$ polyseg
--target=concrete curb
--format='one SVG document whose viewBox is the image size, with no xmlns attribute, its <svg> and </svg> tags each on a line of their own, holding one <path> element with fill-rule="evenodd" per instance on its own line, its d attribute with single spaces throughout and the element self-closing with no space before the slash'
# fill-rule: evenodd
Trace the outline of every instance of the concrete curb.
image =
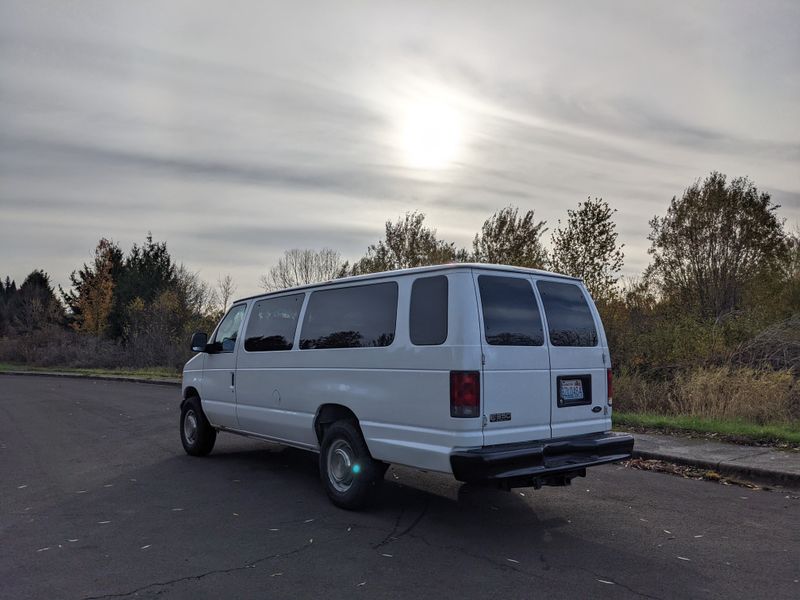
<svg viewBox="0 0 800 600">
<path fill-rule="evenodd" d="M 676 455 L 670 453 L 645 450 L 637 450 L 634 445 L 633 457 L 651 460 L 660 460 L 673 463 L 717 472 L 721 475 L 759 484 L 771 486 L 784 486 L 794 488 L 800 488 L 800 476 L 796 473 L 727 461 L 715 461 Z"/>
<path fill-rule="evenodd" d="M 94 380 L 139 383 L 180 387 L 182 382 L 177 379 L 148 379 L 143 377 L 127 376 L 83 374 L 79 373 L 55 372 L 18 371 L 0 371 L 0 375 L 65 378 L 80 379 L 90 379 Z"/>
</svg>

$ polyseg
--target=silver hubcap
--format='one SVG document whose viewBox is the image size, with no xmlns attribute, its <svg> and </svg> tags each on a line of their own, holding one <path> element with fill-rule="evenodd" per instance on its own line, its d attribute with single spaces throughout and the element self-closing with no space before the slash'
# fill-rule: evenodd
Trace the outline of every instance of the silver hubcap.
<svg viewBox="0 0 800 600">
<path fill-rule="evenodd" d="M 188 410 L 184 418 L 184 436 L 187 444 L 194 445 L 197 437 L 197 428 L 198 430 L 197 416 L 193 410 Z"/>
<path fill-rule="evenodd" d="M 334 488 L 340 492 L 345 492 L 349 490 L 352 485 L 356 473 L 359 469 L 359 465 L 355 464 L 354 452 L 348 443 L 344 440 L 336 440 L 329 448 L 327 456 L 327 470 L 329 480 Z"/>
</svg>

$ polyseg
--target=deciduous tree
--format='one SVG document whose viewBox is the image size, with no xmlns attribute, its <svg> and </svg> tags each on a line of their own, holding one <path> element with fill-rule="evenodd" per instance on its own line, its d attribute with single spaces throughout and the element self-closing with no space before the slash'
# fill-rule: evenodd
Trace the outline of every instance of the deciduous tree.
<svg viewBox="0 0 800 600">
<path fill-rule="evenodd" d="M 426 227 L 424 223 L 425 215 L 419 212 L 409 212 L 394 222 L 389 221 L 385 222 L 385 237 L 367 248 L 366 255 L 349 268 L 346 266 L 342 271 L 348 271 L 354 275 L 467 260 L 467 253 L 462 250 L 457 250 L 454 244 L 437 239 L 436 230 Z"/>
<path fill-rule="evenodd" d="M 224 277 L 220 276 L 218 277 L 216 285 L 212 292 L 213 296 L 221 311 L 223 313 L 227 312 L 228 305 L 232 300 L 237 288 L 237 286 L 230 274 L 226 274 Z"/>
<path fill-rule="evenodd" d="M 261 286 L 268 292 L 304 285 L 326 281 L 336 278 L 344 266 L 340 253 L 327 247 L 320 250 L 306 249 L 295 249 L 287 250 L 274 266 L 264 275 L 260 279 Z"/>
<path fill-rule="evenodd" d="M 534 210 L 528 210 L 520 217 L 518 208 L 509 206 L 498 211 L 485 221 L 480 232 L 474 237 L 472 259 L 477 262 L 512 265 L 533 268 L 544 268 L 547 262 L 547 253 L 541 242 L 541 236 L 546 232 L 545 221 L 535 221 Z"/>
<path fill-rule="evenodd" d="M 771 279 L 787 261 L 788 246 L 782 220 L 776 215 L 777 205 L 773 204 L 768 193 L 759 191 L 747 177 L 739 177 L 728 182 L 726 176 L 713 171 L 705 180 L 696 182 L 686 189 L 680 198 L 674 197 L 665 216 L 652 218 L 650 236 L 652 262 L 646 274 L 655 282 L 664 298 L 701 316 L 718 318 L 739 306 L 748 287 L 763 278 Z"/>
<path fill-rule="evenodd" d="M 563 228 L 559 225 L 552 235 L 551 267 L 554 271 L 581 278 L 595 299 L 600 302 L 607 301 L 613 294 L 624 260 L 623 245 L 617 245 L 616 226 L 612 218 L 616 210 L 611 208 L 603 199 L 589 199 L 579 204 L 576 210 L 569 209 L 567 223 Z"/>
<path fill-rule="evenodd" d="M 112 241 L 102 238 L 95 249 L 94 261 L 90 264 L 84 264 L 80 270 L 71 272 L 70 279 L 73 288 L 68 292 L 61 290 L 61 295 L 71 312 L 70 318 L 72 327 L 76 330 L 97 335 L 104 335 L 109 327 L 109 320 L 114 304 L 114 293 L 117 281 L 122 270 L 123 254 L 118 245 Z"/>
</svg>

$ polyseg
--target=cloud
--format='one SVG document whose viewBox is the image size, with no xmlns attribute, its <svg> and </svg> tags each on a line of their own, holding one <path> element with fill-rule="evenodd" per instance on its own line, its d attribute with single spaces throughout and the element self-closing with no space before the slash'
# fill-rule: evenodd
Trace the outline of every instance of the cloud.
<svg viewBox="0 0 800 600">
<path fill-rule="evenodd" d="M 800 219 L 800 80 L 795 73 L 800 46 L 796 26 L 800 11 L 793 2 L 754 9 L 747 2 L 649 5 L 628 1 L 610 5 L 509 3 L 502 12 L 491 6 L 375 2 L 358 8 L 322 3 L 306 6 L 252 2 L 241 13 L 215 4 L 159 5 L 156 20 L 152 6 L 138 4 L 52 5 L 6 2 L 0 5 L 0 247 L 4 268 L 20 280 L 33 266 L 48 268 L 59 283 L 86 257 L 101 234 L 128 245 L 149 231 L 168 241 L 177 258 L 204 272 L 234 272 L 244 293 L 286 246 L 335 247 L 353 259 L 381 235 L 384 221 L 414 209 L 424 210 L 440 234 L 465 247 L 490 213 L 510 203 L 534 211 L 551 226 L 586 196 L 603 196 L 616 208 L 621 241 L 626 242 L 626 269 L 633 274 L 646 264 L 648 219 L 664 211 L 670 198 L 712 170 L 751 177 L 759 188 L 772 193 L 789 223 Z M 457 163 L 442 172 L 419 172 L 405 166 L 398 141 L 404 106 L 427 95 L 442 96 L 462 114 L 465 144 Z"/>
</svg>

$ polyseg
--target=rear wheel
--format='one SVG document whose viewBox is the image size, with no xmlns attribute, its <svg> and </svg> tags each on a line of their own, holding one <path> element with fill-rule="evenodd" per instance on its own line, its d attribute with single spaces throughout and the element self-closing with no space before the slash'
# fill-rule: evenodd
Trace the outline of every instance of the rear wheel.
<svg viewBox="0 0 800 600">
<path fill-rule="evenodd" d="M 352 421 L 338 421 L 327 428 L 324 434 L 320 454 L 320 474 L 327 493 L 332 502 L 341 508 L 352 510 L 363 508 L 372 500 L 382 480 L 386 465 L 373 459 L 357 426 Z"/>
<path fill-rule="evenodd" d="M 216 432 L 203 413 L 199 397 L 190 397 L 183 402 L 181 409 L 180 431 L 182 444 L 187 454 L 194 456 L 204 456 L 210 453 L 214 446 L 216 438 Z"/>
</svg>

